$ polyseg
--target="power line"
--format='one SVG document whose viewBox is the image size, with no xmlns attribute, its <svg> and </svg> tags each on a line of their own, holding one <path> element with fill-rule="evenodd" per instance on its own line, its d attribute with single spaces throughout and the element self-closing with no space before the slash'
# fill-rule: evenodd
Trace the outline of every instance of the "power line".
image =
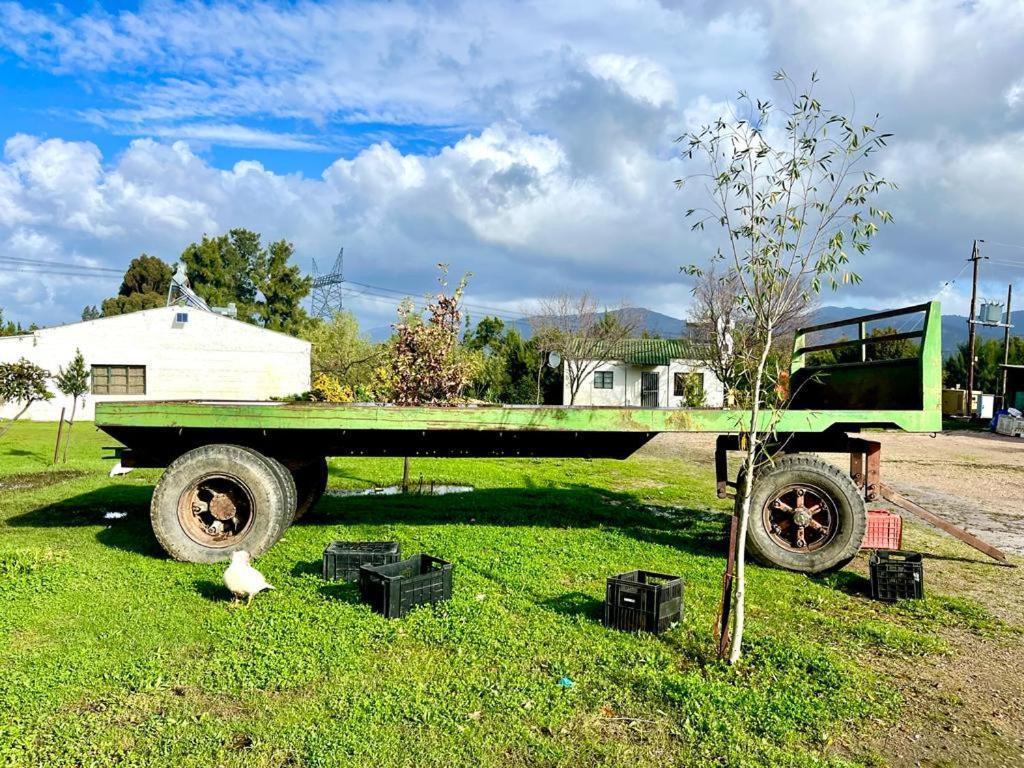
<svg viewBox="0 0 1024 768">
<path fill-rule="evenodd" d="M 100 279 L 109 280 L 111 275 L 99 273 L 66 271 L 51 269 L 40 269 L 20 267 L 13 268 L 2 270 L 7 273 L 17 273 L 46 276 L 65 276 L 89 279 Z"/>
<path fill-rule="evenodd" d="M 0 256 L 0 262 L 31 266 L 50 267 L 78 270 L 92 272 L 98 272 L 111 273 L 121 275 L 124 271 L 119 269 L 57 261 L 35 259 L 24 257 Z"/>
<path fill-rule="evenodd" d="M 961 267 L 954 277 L 944 282 L 931 298 L 930 301 L 935 301 L 942 293 L 947 288 L 954 284 L 960 277 L 970 263 L 969 258 Z M 914 315 L 911 315 L 903 320 L 896 330 L 901 333 L 907 331 L 911 326 L 916 325 L 920 322 L 923 323 L 923 318 L 919 318 Z"/>
<path fill-rule="evenodd" d="M 525 315 L 515 313 L 514 311 L 476 303 L 474 302 L 462 302 L 463 307 L 519 320 L 526 319 Z M 410 297 L 415 294 L 413 292 L 379 286 L 363 283 L 358 281 L 346 280 L 346 284 L 356 285 L 371 290 L 402 297 Z"/>
<path fill-rule="evenodd" d="M 389 295 L 366 289 L 361 290 L 347 289 L 346 297 L 351 298 L 358 298 L 370 300 L 393 307 L 395 306 L 395 295 Z M 487 311 L 486 313 L 490 315 L 509 322 L 517 322 L 527 319 L 523 316 L 517 316 L 495 311 Z M 484 310 L 470 304 L 462 303 L 461 306 L 466 309 L 478 309 L 483 312 Z M 404 298 L 409 297 L 409 294 L 397 294 Z"/>
</svg>

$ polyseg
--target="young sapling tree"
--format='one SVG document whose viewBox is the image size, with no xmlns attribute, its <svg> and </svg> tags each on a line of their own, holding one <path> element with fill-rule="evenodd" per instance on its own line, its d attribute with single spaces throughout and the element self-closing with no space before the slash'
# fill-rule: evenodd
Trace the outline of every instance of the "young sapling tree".
<svg viewBox="0 0 1024 768">
<path fill-rule="evenodd" d="M 876 195 L 894 185 L 872 172 L 865 161 L 885 144 L 890 135 L 876 130 L 877 114 L 870 123 L 857 124 L 853 117 L 826 109 L 815 95 L 816 75 L 801 89 L 781 70 L 775 77 L 785 90 L 787 102 L 781 106 L 739 94 L 740 117 L 724 117 L 680 137 L 683 158 L 701 164 L 701 171 L 677 181 L 678 188 L 696 187 L 704 201 L 685 212 L 696 232 L 717 224 L 721 242 L 705 265 L 686 265 L 682 270 L 698 280 L 698 303 L 716 308 L 706 320 L 718 331 L 718 344 L 733 344 L 723 356 L 720 349 L 713 357 L 727 365 L 746 415 L 742 444 L 744 451 L 737 494 L 736 580 L 732 603 L 732 638 L 728 661 L 735 663 L 741 655 L 745 615 L 745 557 L 753 481 L 766 458 L 766 445 L 785 403 L 785 373 L 772 359 L 772 349 L 794 318 L 805 313 L 822 289 L 860 281 L 849 265 L 849 253 L 865 253 L 880 224 L 891 221 L 891 214 L 872 204 Z"/>
<path fill-rule="evenodd" d="M 72 398 L 72 408 L 63 450 L 62 462 L 66 463 L 68 450 L 78 402 L 89 390 L 89 372 L 86 368 L 84 358 L 80 350 L 76 349 L 75 355 L 67 368 L 61 368 L 54 378 L 58 388 L 63 394 Z"/>
</svg>

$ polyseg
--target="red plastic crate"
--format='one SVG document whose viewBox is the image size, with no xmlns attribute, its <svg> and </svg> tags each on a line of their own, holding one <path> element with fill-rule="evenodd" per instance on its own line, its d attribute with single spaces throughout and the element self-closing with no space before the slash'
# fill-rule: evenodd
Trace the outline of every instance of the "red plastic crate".
<svg viewBox="0 0 1024 768">
<path fill-rule="evenodd" d="M 900 515 L 882 510 L 869 510 L 865 537 L 861 546 L 862 549 L 897 550 L 902 549 L 902 519 Z"/>
</svg>

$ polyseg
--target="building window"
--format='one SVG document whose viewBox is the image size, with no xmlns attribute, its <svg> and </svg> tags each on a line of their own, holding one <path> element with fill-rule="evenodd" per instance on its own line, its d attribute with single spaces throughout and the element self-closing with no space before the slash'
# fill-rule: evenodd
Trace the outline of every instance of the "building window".
<svg viewBox="0 0 1024 768">
<path fill-rule="evenodd" d="M 613 389 L 614 375 L 613 371 L 598 371 L 594 373 L 593 382 L 594 389 Z"/>
<path fill-rule="evenodd" d="M 146 395 L 146 366 L 130 365 L 92 365 L 91 370 L 91 388 L 92 394 L 101 395 Z"/>
<path fill-rule="evenodd" d="M 673 394 L 677 397 L 686 397 L 689 382 L 690 392 L 703 392 L 704 388 L 704 372 L 678 372 L 674 374 L 673 387 Z"/>
<path fill-rule="evenodd" d="M 188 322 L 189 317 L 187 312 L 178 312 L 175 316 L 175 323 L 179 324 L 183 324 Z"/>
</svg>

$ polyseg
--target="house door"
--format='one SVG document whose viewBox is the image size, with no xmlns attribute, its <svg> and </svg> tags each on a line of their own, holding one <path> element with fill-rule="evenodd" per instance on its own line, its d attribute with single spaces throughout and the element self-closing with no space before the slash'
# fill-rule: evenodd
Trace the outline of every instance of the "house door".
<svg viewBox="0 0 1024 768">
<path fill-rule="evenodd" d="M 659 407 L 659 374 L 656 372 L 641 372 L 641 407 Z"/>
</svg>

